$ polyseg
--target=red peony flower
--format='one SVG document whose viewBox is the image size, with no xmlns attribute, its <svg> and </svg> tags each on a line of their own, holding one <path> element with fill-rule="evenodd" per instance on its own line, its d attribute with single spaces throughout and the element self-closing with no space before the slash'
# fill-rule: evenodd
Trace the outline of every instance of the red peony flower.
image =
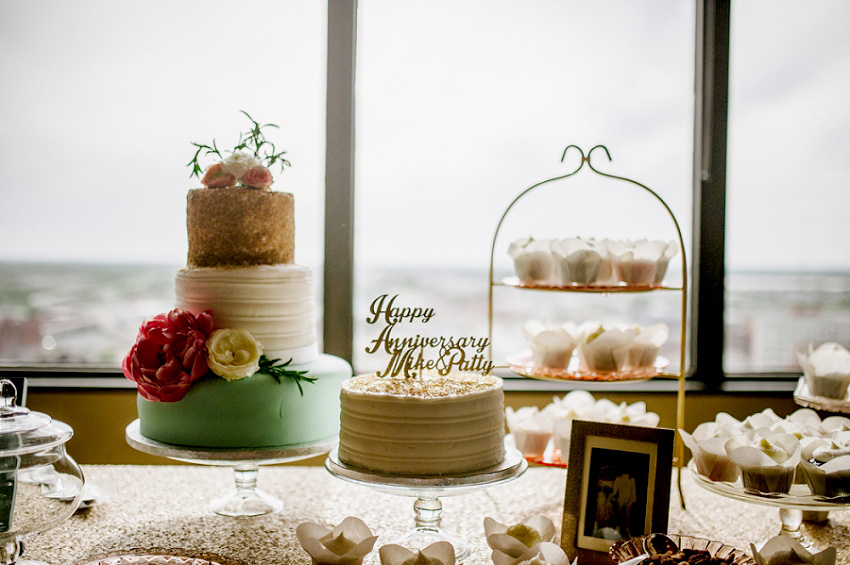
<svg viewBox="0 0 850 565">
<path fill-rule="evenodd" d="M 257 188 L 261 189 L 268 188 L 273 182 L 273 178 L 271 173 L 268 168 L 261 166 L 248 169 L 240 179 L 243 185 L 253 188 Z"/>
<path fill-rule="evenodd" d="M 147 400 L 157 402 L 177 402 L 185 396 L 192 383 L 208 372 L 206 341 L 214 329 L 211 314 L 207 311 L 196 316 L 190 312 L 175 309 L 167 314 L 161 314 L 148 319 L 142 325 L 134 345 L 122 363 L 122 369 L 125 377 L 137 383 L 139 393 Z"/>
<path fill-rule="evenodd" d="M 217 163 L 208 167 L 201 181 L 204 186 L 208 188 L 224 188 L 236 185 L 236 178 L 233 174 L 225 173 L 222 169 L 221 164 Z"/>
</svg>

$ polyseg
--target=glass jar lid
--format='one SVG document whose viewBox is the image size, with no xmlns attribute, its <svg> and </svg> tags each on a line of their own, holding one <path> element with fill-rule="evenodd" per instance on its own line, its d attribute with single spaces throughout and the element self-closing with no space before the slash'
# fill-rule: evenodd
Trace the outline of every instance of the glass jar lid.
<svg viewBox="0 0 850 565">
<path fill-rule="evenodd" d="M 73 430 L 66 424 L 54 420 L 46 414 L 32 411 L 22 406 L 17 406 L 17 390 L 12 382 L 6 379 L 0 379 L 0 457 L 12 456 L 48 448 L 67 442 L 73 434 Z"/>
</svg>

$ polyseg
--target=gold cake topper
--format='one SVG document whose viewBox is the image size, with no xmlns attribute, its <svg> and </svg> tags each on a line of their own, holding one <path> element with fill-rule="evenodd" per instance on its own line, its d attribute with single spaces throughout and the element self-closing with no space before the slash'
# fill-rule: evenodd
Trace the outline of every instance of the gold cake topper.
<svg viewBox="0 0 850 565">
<path fill-rule="evenodd" d="M 398 324 L 409 323 L 428 323 L 435 315 L 434 308 L 396 306 L 397 294 L 391 297 L 387 293 L 379 296 L 372 302 L 366 322 L 371 325 L 383 323 L 383 327 L 376 338 L 370 342 L 366 349 L 367 354 L 385 353 L 390 356 L 386 369 L 375 374 L 380 377 L 404 375 L 405 378 L 413 378 L 425 370 L 434 371 L 441 375 L 446 375 L 454 370 L 469 372 L 479 372 L 485 376 L 493 370 L 494 364 L 486 358 L 485 352 L 490 342 L 489 338 L 470 336 L 426 336 L 418 333 L 412 337 L 397 337 L 392 334 Z M 426 350 L 434 350 L 437 358 L 427 358 Z"/>
</svg>

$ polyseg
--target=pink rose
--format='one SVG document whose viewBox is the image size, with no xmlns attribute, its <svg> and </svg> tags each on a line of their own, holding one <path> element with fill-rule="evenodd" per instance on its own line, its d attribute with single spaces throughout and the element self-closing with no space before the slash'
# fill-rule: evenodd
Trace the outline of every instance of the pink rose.
<svg viewBox="0 0 850 565">
<path fill-rule="evenodd" d="M 122 363 L 122 369 L 125 377 L 137 383 L 138 391 L 144 399 L 156 402 L 177 402 L 185 396 L 192 383 L 208 372 L 206 341 L 214 329 L 211 314 L 207 311 L 196 316 L 190 312 L 175 309 L 167 314 L 161 314 L 148 319 L 142 325 L 134 345 Z"/>
<path fill-rule="evenodd" d="M 236 179 L 234 175 L 227 173 L 223 171 L 220 163 L 209 166 L 201 181 L 204 186 L 208 188 L 224 188 L 236 185 Z"/>
<path fill-rule="evenodd" d="M 263 189 L 269 187 L 273 182 L 273 178 L 271 173 L 267 167 L 259 166 L 247 170 L 241 179 L 242 184 L 248 187 Z"/>
</svg>

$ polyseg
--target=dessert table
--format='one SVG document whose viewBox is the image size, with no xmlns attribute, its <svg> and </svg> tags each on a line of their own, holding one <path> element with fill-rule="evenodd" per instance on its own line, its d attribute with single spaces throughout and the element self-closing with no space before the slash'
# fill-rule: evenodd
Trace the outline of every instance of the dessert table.
<svg viewBox="0 0 850 565">
<path fill-rule="evenodd" d="M 56 565 L 90 563 L 94 558 L 135 549 L 167 549 L 194 556 L 216 555 L 226 564 L 242 565 L 311 564 L 311 559 L 296 540 L 295 529 L 303 521 L 335 526 L 347 516 L 359 516 L 380 539 L 364 563 L 378 564 L 377 549 L 407 531 L 413 524 L 413 498 L 384 493 L 334 478 L 322 467 L 294 466 L 262 466 L 258 487 L 285 500 L 284 510 L 274 515 L 236 519 L 211 514 L 208 503 L 233 485 L 231 468 L 182 465 L 144 466 L 82 466 L 88 481 L 107 493 L 102 502 L 78 513 L 60 527 L 28 539 L 24 559 L 40 559 Z M 473 549 L 464 564 L 491 564 L 483 530 L 483 518 L 489 516 L 509 525 L 534 514 L 544 514 L 560 525 L 567 472 L 560 468 L 534 467 L 514 482 L 443 499 L 443 527 L 467 538 Z M 682 479 L 687 510 L 681 509 L 675 487 L 671 493 L 670 532 L 710 538 L 746 549 L 751 541 L 764 541 L 779 531 L 778 509 L 723 498 L 698 486 L 685 468 Z M 804 523 L 804 532 L 818 549 L 831 545 L 838 548 L 838 563 L 850 563 L 850 511 L 831 511 L 828 523 Z"/>
</svg>

